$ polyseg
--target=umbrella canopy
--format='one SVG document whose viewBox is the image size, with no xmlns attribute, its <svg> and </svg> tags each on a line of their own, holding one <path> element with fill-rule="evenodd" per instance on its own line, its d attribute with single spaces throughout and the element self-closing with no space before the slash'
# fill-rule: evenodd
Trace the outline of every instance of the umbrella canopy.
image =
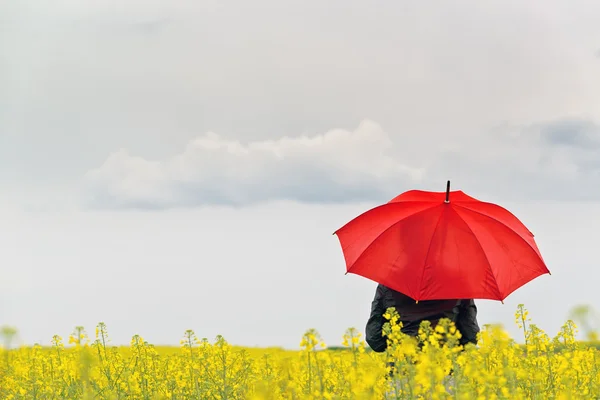
<svg viewBox="0 0 600 400">
<path fill-rule="evenodd" d="M 374 208 L 356 217 L 334 233 L 338 237 L 345 259 L 347 272 L 363 276 L 404 294 L 416 300 L 455 299 L 465 298 L 503 300 L 515 290 L 542 274 L 550 273 L 534 240 L 534 236 L 515 215 L 498 205 L 478 200 L 460 191 L 450 191 L 450 181 L 445 192 L 434 192 L 415 190 L 404 192 L 387 203 Z"/>
</svg>

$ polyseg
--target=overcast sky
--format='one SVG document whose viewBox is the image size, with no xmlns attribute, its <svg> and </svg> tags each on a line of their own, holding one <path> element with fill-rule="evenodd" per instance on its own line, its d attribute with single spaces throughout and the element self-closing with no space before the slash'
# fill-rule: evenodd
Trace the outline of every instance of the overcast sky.
<svg viewBox="0 0 600 400">
<path fill-rule="evenodd" d="M 513 314 L 518 303 L 525 302 L 537 324 L 554 335 L 574 304 L 600 304 L 596 221 L 600 221 L 600 9 L 598 2 L 446 1 L 415 2 L 361 1 L 231 1 L 20 1 L 0 1 L 0 323 L 17 326 L 22 341 L 48 343 L 55 332 L 66 336 L 79 323 L 93 333 L 96 322 L 106 321 L 115 343 L 126 343 L 137 332 L 154 343 L 177 343 L 186 328 L 213 339 L 219 333 L 236 344 L 296 347 L 305 329 L 316 327 L 330 344 L 338 344 L 346 327 L 355 326 L 363 331 L 376 284 L 347 274 L 337 239 L 331 233 L 356 215 L 408 189 L 444 190 L 446 180 L 473 196 L 507 206 L 532 230 L 553 276 L 542 276 L 514 293 L 504 303 L 480 301 L 480 324 L 501 322 L 516 336 Z"/>
</svg>

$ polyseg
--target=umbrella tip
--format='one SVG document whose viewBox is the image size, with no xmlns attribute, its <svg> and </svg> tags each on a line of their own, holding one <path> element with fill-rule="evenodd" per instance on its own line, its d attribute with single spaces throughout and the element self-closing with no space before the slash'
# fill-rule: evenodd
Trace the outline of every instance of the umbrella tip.
<svg viewBox="0 0 600 400">
<path fill-rule="evenodd" d="M 446 190 L 446 194 L 445 203 L 449 203 L 450 186 L 450 180 L 447 181 Z"/>
</svg>

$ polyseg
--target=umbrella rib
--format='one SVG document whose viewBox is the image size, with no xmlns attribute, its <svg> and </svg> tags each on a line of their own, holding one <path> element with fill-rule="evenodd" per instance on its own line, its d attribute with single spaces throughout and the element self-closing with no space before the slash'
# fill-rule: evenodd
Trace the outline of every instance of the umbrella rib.
<svg viewBox="0 0 600 400">
<path fill-rule="evenodd" d="M 474 209 L 458 204 L 454 205 L 486 217 L 491 219 L 499 223 L 504 226 L 508 229 L 514 232 L 536 253 L 545 265 L 545 263 L 542 257 L 534 247 L 518 233 L 513 229 L 509 226 L 500 220 L 490 215 Z M 526 226 L 524 226 L 527 231 L 533 236 L 533 235 Z M 488 203 L 499 207 L 501 207 L 497 205 L 492 203 Z M 504 210 L 510 213 L 511 212 L 505 209 Z M 514 217 L 518 220 L 516 216 Z M 520 220 L 518 221 L 522 224 Z"/>
<path fill-rule="evenodd" d="M 429 243 L 428 249 L 424 260 L 424 264 L 427 262 L 429 255 L 430 252 L 432 247 L 433 239 L 441 221 L 444 214 L 444 210 L 443 208 L 441 212 L 435 227 L 433 230 Z M 425 272 L 425 267 L 427 266 L 423 265 L 418 287 L 419 293 L 419 298 L 421 295 L 423 277 Z"/>
<path fill-rule="evenodd" d="M 497 279 L 492 269 L 491 264 L 487 255 L 476 235 L 468 224 L 460 214 L 455 211 L 454 211 L 457 216 L 462 220 L 473 236 L 477 239 L 476 242 L 477 244 L 481 250 L 487 262 L 488 266 L 489 269 L 494 279 L 494 281 L 497 291 L 498 296 L 501 298 L 502 294 L 500 293 L 500 289 L 498 285 Z"/>
<path fill-rule="evenodd" d="M 388 231 L 398 224 L 402 222 L 406 219 L 420 214 L 424 212 L 428 211 L 440 204 L 432 204 L 432 206 L 419 211 L 395 222 L 378 234 L 361 253 L 354 261 L 351 266 L 347 269 L 347 273 L 350 273 L 352 268 L 357 264 L 369 248 L 371 248 L 374 243 L 382 236 Z"/>
</svg>

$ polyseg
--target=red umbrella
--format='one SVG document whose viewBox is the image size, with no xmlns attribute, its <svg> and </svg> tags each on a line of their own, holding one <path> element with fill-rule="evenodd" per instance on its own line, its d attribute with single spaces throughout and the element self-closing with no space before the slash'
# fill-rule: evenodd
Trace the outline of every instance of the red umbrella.
<svg viewBox="0 0 600 400">
<path fill-rule="evenodd" d="M 500 206 L 473 198 L 461 191 L 450 191 L 450 180 L 446 192 L 433 192 L 414 190 L 404 192 L 387 203 L 374 208 L 360 215 L 335 232 L 341 244 L 346 264 L 347 272 L 363 276 L 402 293 L 416 300 L 453 299 L 465 298 L 503 300 L 515 290 L 537 277 L 549 272 L 531 233 L 516 216 Z"/>
</svg>

